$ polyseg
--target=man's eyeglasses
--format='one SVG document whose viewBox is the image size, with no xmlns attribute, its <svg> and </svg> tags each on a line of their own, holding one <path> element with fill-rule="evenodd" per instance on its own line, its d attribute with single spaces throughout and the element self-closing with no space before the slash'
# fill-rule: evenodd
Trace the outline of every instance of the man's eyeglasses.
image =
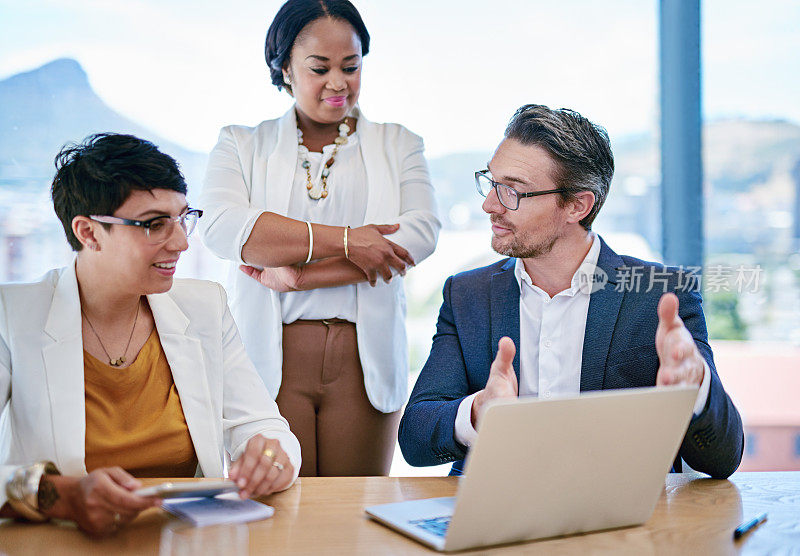
<svg viewBox="0 0 800 556">
<path fill-rule="evenodd" d="M 525 193 L 519 192 L 507 185 L 492 180 L 488 174 L 490 170 L 483 170 L 475 172 L 475 180 L 477 188 L 480 194 L 486 198 L 493 188 L 496 190 L 499 201 L 506 208 L 510 210 L 517 210 L 519 206 L 519 202 L 521 198 L 532 197 L 561 192 L 565 190 L 562 188 Z"/>
<path fill-rule="evenodd" d="M 112 216 L 102 215 L 90 215 L 91 219 L 101 223 L 126 225 L 139 227 L 143 229 L 149 243 L 154 245 L 166 242 L 172 236 L 176 224 L 179 224 L 187 237 L 192 234 L 196 226 L 198 220 L 202 215 L 204 211 L 197 209 L 188 209 L 179 216 L 173 217 L 168 215 L 158 216 L 145 221 L 126 219 Z"/>
</svg>

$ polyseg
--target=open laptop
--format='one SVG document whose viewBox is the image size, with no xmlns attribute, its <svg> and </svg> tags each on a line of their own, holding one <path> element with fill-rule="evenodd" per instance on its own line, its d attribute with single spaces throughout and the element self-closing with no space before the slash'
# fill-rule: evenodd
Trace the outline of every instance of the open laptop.
<svg viewBox="0 0 800 556">
<path fill-rule="evenodd" d="M 368 507 L 365 512 L 372 518 L 437 550 L 449 551 L 643 524 L 651 516 L 688 426 L 698 391 L 697 387 L 671 386 L 592 392 L 573 397 L 544 400 L 533 398 L 496 402 L 484 413 L 478 437 L 470 451 L 456 497 L 416 500 Z"/>
</svg>

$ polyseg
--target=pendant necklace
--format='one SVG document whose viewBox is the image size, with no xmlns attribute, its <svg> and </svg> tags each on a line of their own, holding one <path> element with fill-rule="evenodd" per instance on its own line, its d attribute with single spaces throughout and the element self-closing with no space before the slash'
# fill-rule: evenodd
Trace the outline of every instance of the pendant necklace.
<svg viewBox="0 0 800 556">
<path fill-rule="evenodd" d="M 133 325 L 128 342 L 122 355 L 117 358 L 112 358 L 109 354 L 102 342 L 99 335 L 96 331 L 85 312 L 81 309 L 82 314 L 98 341 L 106 356 L 109 360 L 109 365 L 115 367 L 119 367 L 126 362 L 126 357 L 132 338 L 138 320 L 141 304 L 141 300 L 137 305 L 137 310 Z"/>
<path fill-rule="evenodd" d="M 301 165 L 306 170 L 306 185 L 308 196 L 312 199 L 317 200 L 326 198 L 328 196 L 327 183 L 328 177 L 336 156 L 340 147 L 348 142 L 348 134 L 351 128 L 346 122 L 346 117 L 338 127 L 339 136 L 334 139 L 335 145 L 330 157 L 325 163 L 321 173 L 320 184 L 314 184 L 310 171 L 311 165 L 308 155 L 308 149 L 299 149 L 300 154 L 303 159 Z M 298 126 L 297 133 L 299 146 L 303 146 L 303 134 Z"/>
</svg>

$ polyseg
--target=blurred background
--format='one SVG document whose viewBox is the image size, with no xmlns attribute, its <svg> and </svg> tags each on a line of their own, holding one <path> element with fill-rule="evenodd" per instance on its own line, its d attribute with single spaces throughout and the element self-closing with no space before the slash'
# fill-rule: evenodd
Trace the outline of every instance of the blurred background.
<svg viewBox="0 0 800 556">
<path fill-rule="evenodd" d="M 609 129 L 617 167 L 609 198 L 594 227 L 617 252 L 662 261 L 659 123 L 659 4 L 657 0 L 562 0 L 428 1 L 354 0 L 372 36 L 371 52 L 364 60 L 361 107 L 370 120 L 400 122 L 424 138 L 443 228 L 436 253 L 409 273 L 406 280 L 411 361 L 409 379 L 411 386 L 427 355 L 445 280 L 451 274 L 499 259 L 489 246 L 490 230 L 471 176 L 484 168 L 512 113 L 525 102 L 572 108 Z M 0 281 L 25 281 L 72 260 L 48 194 L 55 155 L 62 145 L 100 131 L 128 132 L 153 141 L 179 161 L 189 183 L 190 201 L 198 196 L 208 154 L 221 126 L 233 123 L 250 125 L 282 115 L 291 105 L 290 97 L 271 86 L 262 53 L 266 29 L 282 2 L 278 0 L 232 0 L 228 3 L 181 0 L 69 0 L 0 1 Z M 743 470 L 800 470 L 800 56 L 800 4 L 792 0 L 704 0 L 701 8 L 703 215 L 705 263 L 704 302 L 720 378 L 744 416 L 747 439 Z M 227 267 L 193 237 L 190 250 L 182 257 L 177 275 L 226 281 Z M 392 474 L 444 474 L 447 467 L 412 469 L 397 452 Z"/>
</svg>

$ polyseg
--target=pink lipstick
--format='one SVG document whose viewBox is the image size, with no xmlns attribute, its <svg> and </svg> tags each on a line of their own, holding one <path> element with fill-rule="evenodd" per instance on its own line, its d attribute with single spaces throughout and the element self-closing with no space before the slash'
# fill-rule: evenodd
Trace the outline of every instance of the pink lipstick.
<svg viewBox="0 0 800 556">
<path fill-rule="evenodd" d="M 343 95 L 344 96 L 340 96 L 326 97 L 323 101 L 334 107 L 341 107 L 345 104 L 347 97 Z"/>
</svg>

